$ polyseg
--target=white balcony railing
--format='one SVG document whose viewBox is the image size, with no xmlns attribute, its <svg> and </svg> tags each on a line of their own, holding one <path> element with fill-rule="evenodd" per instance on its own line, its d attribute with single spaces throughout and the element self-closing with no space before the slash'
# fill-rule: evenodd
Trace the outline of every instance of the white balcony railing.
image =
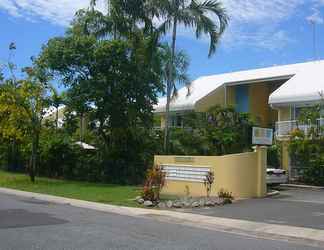
<svg viewBox="0 0 324 250">
<path fill-rule="evenodd" d="M 311 129 L 315 129 L 318 133 L 319 135 L 323 135 L 324 133 L 324 118 L 320 118 L 319 120 L 318 118 L 316 124 L 310 123 L 312 122 L 304 123 L 296 120 L 288 121 L 284 121 L 276 122 L 276 136 L 279 137 L 289 136 L 292 131 L 296 129 L 302 130 L 306 136 L 309 133 Z"/>
</svg>

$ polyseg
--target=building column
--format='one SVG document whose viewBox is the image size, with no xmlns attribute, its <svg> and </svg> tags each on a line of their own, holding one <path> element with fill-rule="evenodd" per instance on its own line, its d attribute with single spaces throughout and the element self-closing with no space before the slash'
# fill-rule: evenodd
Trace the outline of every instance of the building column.
<svg viewBox="0 0 324 250">
<path fill-rule="evenodd" d="M 267 147 L 265 146 L 258 146 L 256 147 L 257 157 L 257 197 L 261 198 L 266 196 L 267 192 L 266 176 L 267 172 Z"/>
</svg>

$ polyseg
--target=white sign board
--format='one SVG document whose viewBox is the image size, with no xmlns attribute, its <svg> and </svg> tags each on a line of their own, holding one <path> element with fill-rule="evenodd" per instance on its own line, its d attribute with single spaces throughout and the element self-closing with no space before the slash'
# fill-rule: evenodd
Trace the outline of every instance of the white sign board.
<svg viewBox="0 0 324 250">
<path fill-rule="evenodd" d="M 166 176 L 166 180 L 188 181 L 191 182 L 204 182 L 206 178 L 206 175 L 210 172 L 210 168 L 209 167 L 201 166 L 197 167 L 199 166 L 194 167 L 191 165 L 170 164 L 169 164 L 162 164 L 161 167 L 162 167 L 162 171 L 165 172 Z"/>
<path fill-rule="evenodd" d="M 253 127 L 252 140 L 252 144 L 255 145 L 272 145 L 273 143 L 273 130 L 271 129 L 255 127 Z"/>
</svg>

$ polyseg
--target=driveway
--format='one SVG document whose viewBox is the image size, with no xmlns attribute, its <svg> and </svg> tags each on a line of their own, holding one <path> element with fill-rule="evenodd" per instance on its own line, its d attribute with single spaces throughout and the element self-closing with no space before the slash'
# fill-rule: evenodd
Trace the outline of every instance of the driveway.
<svg viewBox="0 0 324 250">
<path fill-rule="evenodd" d="M 196 228 L 145 218 L 137 218 L 108 213 L 45 202 L 34 199 L 0 194 L 0 249 L 2 250 L 69 249 L 88 250 L 105 249 L 177 249 L 248 250 L 268 250 L 273 249 L 296 250 L 317 250 L 321 249 L 292 242 L 264 239 L 211 230 Z"/>
<path fill-rule="evenodd" d="M 280 195 L 269 198 L 261 199 L 251 199 L 238 201 L 230 205 L 212 208 L 200 208 L 189 211 L 184 209 L 183 212 L 188 212 L 201 214 L 210 216 L 230 218 L 275 224 L 286 225 L 319 229 L 324 229 L 324 190 L 311 190 L 301 189 L 281 188 Z"/>
</svg>

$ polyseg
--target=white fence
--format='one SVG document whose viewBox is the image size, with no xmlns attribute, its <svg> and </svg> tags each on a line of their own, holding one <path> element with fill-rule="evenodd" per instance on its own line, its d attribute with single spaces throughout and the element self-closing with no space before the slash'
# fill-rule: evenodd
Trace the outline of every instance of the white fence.
<svg viewBox="0 0 324 250">
<path fill-rule="evenodd" d="M 312 124 L 311 122 L 305 123 L 296 120 L 288 121 L 281 121 L 276 123 L 276 136 L 278 137 L 289 136 L 292 131 L 296 129 L 298 129 L 302 131 L 307 135 L 310 131 L 311 129 L 315 129 L 316 130 L 318 134 L 323 135 L 324 133 L 324 118 L 320 118 L 319 120 L 318 118 L 316 124 Z"/>
</svg>

